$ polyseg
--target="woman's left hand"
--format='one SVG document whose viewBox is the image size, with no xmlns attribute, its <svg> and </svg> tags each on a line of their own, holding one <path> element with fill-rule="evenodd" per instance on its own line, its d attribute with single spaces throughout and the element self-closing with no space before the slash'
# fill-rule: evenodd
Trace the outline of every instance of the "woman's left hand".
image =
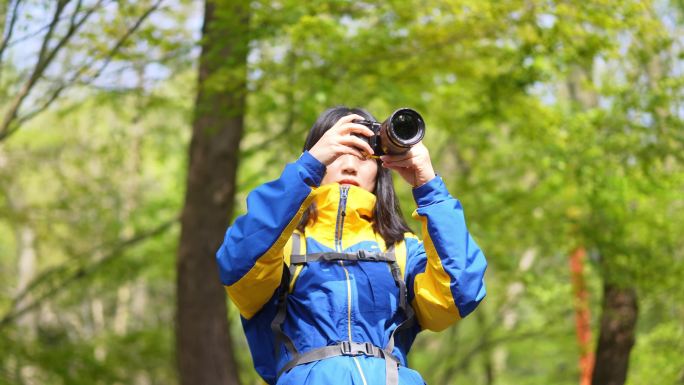
<svg viewBox="0 0 684 385">
<path fill-rule="evenodd" d="M 383 166 L 396 171 L 410 184 L 415 188 L 420 186 L 428 182 L 436 176 L 433 168 L 428 150 L 422 142 L 415 145 L 406 153 L 399 155 L 384 155 L 380 157 Z"/>
</svg>

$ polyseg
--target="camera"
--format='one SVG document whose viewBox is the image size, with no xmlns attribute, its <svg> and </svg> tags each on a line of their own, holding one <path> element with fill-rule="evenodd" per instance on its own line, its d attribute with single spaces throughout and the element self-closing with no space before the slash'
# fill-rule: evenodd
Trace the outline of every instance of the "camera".
<svg viewBox="0 0 684 385">
<path fill-rule="evenodd" d="M 361 135 L 357 135 L 368 142 L 374 152 L 374 156 L 402 154 L 406 152 L 414 145 L 421 141 L 425 133 L 425 124 L 423 119 L 419 113 L 412 109 L 408 108 L 402 108 L 395 111 L 382 123 L 375 122 L 367 120 L 355 120 L 354 123 L 361 124 L 367 127 L 373 131 L 374 135 L 370 137 Z"/>
</svg>

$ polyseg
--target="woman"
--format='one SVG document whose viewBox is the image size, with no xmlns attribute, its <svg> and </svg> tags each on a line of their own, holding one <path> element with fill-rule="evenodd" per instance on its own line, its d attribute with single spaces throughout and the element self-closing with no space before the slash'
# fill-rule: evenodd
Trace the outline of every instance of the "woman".
<svg viewBox="0 0 684 385">
<path fill-rule="evenodd" d="M 247 212 L 228 228 L 224 242 L 217 253 L 221 279 L 230 297 L 241 313 L 244 328 L 257 371 L 268 384 L 425 384 L 419 374 L 407 367 L 406 356 L 418 332 L 424 329 L 442 330 L 472 312 L 485 295 L 484 274 L 486 263 L 484 255 L 468 233 L 459 201 L 450 196 L 441 178 L 434 173 L 427 148 L 421 142 L 404 154 L 370 158 L 374 151 L 361 136 L 373 136 L 373 131 L 355 120 L 376 120 L 364 110 L 335 107 L 324 112 L 309 131 L 301 158 L 286 166 L 280 178 L 254 189 L 247 198 Z M 422 221 L 423 242 L 413 235 L 402 217 L 389 170 L 395 170 L 412 186 L 417 208 L 413 217 Z"/>
</svg>

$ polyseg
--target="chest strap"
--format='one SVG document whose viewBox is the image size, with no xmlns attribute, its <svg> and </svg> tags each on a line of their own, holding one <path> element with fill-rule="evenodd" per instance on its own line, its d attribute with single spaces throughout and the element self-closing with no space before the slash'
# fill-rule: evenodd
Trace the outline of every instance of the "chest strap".
<svg viewBox="0 0 684 385">
<path fill-rule="evenodd" d="M 368 342 L 360 343 L 346 341 L 342 341 L 337 344 L 320 348 L 314 349 L 302 354 L 298 354 L 281 369 L 278 373 L 278 377 L 296 366 L 338 356 L 358 356 L 362 355 L 372 357 L 380 358 L 385 360 L 386 374 L 386 385 L 398 385 L 398 371 L 399 361 L 392 353 L 378 347 Z"/>
<path fill-rule="evenodd" d="M 318 262 L 323 261 L 327 262 L 344 261 L 350 261 L 354 262 L 358 261 L 385 262 L 392 263 L 396 261 L 393 251 L 384 253 L 378 252 L 371 252 L 364 250 L 360 250 L 354 253 L 328 252 L 306 254 L 304 255 L 291 255 L 290 260 L 292 264 L 305 264 L 309 262 Z"/>
<path fill-rule="evenodd" d="M 300 237 L 299 233 L 294 233 L 292 241 L 292 252 L 290 258 L 290 266 L 284 265 L 276 314 L 270 326 L 276 338 L 275 351 L 277 360 L 279 360 L 281 342 L 285 346 L 293 358 L 279 371 L 277 377 L 296 366 L 328 358 L 340 356 L 356 356 L 361 355 L 385 359 L 386 372 L 386 385 L 398 385 L 398 370 L 399 360 L 392 354 L 395 344 L 394 338 L 397 331 L 409 328 L 415 324 L 415 314 L 412 308 L 408 303 L 408 295 L 405 282 L 395 256 L 393 245 L 385 253 L 360 250 L 354 253 L 327 252 L 323 253 L 300 254 Z M 304 265 L 310 262 L 322 262 L 351 261 L 384 262 L 389 264 L 392 276 L 399 289 L 399 308 L 405 319 L 392 331 L 387 345 L 384 349 L 376 346 L 369 342 L 360 343 L 348 341 L 342 341 L 334 345 L 313 349 L 305 353 L 298 352 L 292 340 L 284 332 L 282 328 L 287 314 L 287 297 L 289 290 L 289 283 L 297 266 Z"/>
</svg>

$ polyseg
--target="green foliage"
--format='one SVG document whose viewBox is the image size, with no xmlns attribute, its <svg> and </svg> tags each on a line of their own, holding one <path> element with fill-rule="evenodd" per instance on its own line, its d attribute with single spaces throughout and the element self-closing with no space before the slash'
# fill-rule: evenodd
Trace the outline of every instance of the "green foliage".
<svg viewBox="0 0 684 385">
<path fill-rule="evenodd" d="M 429 383 L 471 382 L 476 383 L 575 383 L 578 373 L 568 255 L 580 244 L 592 251 L 588 273 L 593 319 L 599 320 L 602 280 L 637 286 L 643 307 L 668 297 L 660 306 L 677 312 L 683 264 L 681 251 L 682 183 L 681 85 L 677 31 L 665 23 L 668 4 L 618 1 L 560 3 L 436 1 L 424 3 L 388 2 L 323 3 L 297 8 L 284 1 L 277 10 L 258 2 L 254 23 L 268 28 L 254 45 L 247 135 L 241 172 L 244 189 L 237 203 L 256 185 L 277 175 L 282 167 L 262 167 L 294 160 L 310 125 L 321 110 L 333 104 L 364 105 L 380 119 L 404 104 L 420 109 L 428 121 L 427 143 L 438 171 L 464 204 L 472 232 L 490 260 L 489 295 L 480 311 L 492 317 L 491 327 L 478 330 L 476 320 L 463 320 L 460 335 L 473 335 L 470 340 L 446 333 L 438 342 L 430 335 L 420 336 L 412 361 Z M 650 314 L 641 310 L 638 334 L 648 335 L 652 327 L 673 322 L 672 316 Z M 398 185 L 405 213 L 414 210 L 408 188 Z M 507 327 L 501 323 L 502 311 L 518 320 Z M 492 349 L 477 348 L 482 339 L 497 341 Z M 536 255 L 522 272 L 524 254 Z M 435 370 L 435 357 L 449 357 Z M 511 292 L 521 291 L 510 305 Z"/>
<path fill-rule="evenodd" d="M 175 292 L 175 257 L 178 233 L 175 223 L 182 205 L 189 121 L 195 77 L 186 62 L 182 69 L 163 82 L 141 81 L 140 86 L 129 91 L 91 89 L 61 100 L 50 110 L 32 120 L 0 147 L 0 186 L 3 192 L 0 202 L 0 269 L 3 278 L 0 293 L 0 383 L 14 384 L 23 383 L 75 384 L 96 383 L 176 383 L 173 336 Z M 34 266 L 22 273 L 20 265 L 22 251 L 34 254 Z M 21 243 L 23 230 L 31 230 L 33 241 Z M 167 62 L 172 69 L 179 62 Z"/>
</svg>

